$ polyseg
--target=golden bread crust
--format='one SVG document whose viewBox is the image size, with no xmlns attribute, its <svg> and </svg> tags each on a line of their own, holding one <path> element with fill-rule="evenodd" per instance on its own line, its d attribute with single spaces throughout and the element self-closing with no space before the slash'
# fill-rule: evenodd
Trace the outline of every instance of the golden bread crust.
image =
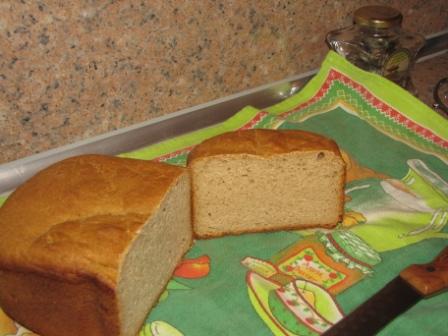
<svg viewBox="0 0 448 336">
<path fill-rule="evenodd" d="M 224 158 L 231 154 L 240 155 L 252 155 L 270 158 L 294 152 L 332 152 L 340 162 L 342 169 L 342 174 L 335 183 L 338 185 L 340 192 L 338 199 L 338 212 L 337 219 L 333 222 L 329 223 L 325 222 L 318 225 L 292 225 L 278 226 L 274 229 L 258 229 L 249 228 L 238 231 L 233 230 L 229 230 L 217 233 L 200 233 L 195 229 L 194 234 L 197 239 L 204 239 L 215 238 L 228 235 L 236 235 L 255 232 L 269 232 L 283 230 L 296 230 L 319 227 L 327 229 L 332 229 L 342 220 L 344 211 L 344 201 L 345 197 L 344 193 L 345 177 L 346 173 L 345 164 L 338 146 L 335 141 L 326 137 L 315 133 L 299 130 L 280 130 L 255 129 L 251 130 L 241 130 L 225 133 L 206 140 L 194 147 L 188 158 L 188 165 L 192 181 L 192 199 L 191 197 L 192 210 L 191 215 L 194 229 L 197 221 L 195 208 L 197 204 L 195 197 L 197 187 L 195 183 L 196 176 L 195 164 L 204 161 L 213 157 L 220 157 Z"/>
<path fill-rule="evenodd" d="M 121 261 L 131 243 L 152 213 L 156 211 L 166 192 L 187 169 L 161 163 L 98 155 L 83 155 L 58 162 L 37 174 L 21 186 L 11 195 L 0 209 L 0 236 L 7 239 L 0 239 L 0 305 L 14 318 L 21 322 L 27 322 L 24 318 L 36 320 L 36 328 L 51 335 L 57 335 L 44 326 L 49 324 L 47 316 L 40 316 L 49 307 L 37 307 L 35 302 L 57 302 L 64 316 L 80 314 L 83 325 L 90 335 L 116 335 L 118 317 L 115 294 Z M 104 328 L 97 324 L 99 315 L 102 321 L 109 321 Z M 68 325 L 63 328 L 65 334 L 70 334 Z M 64 297 L 64 291 L 71 295 L 71 299 Z M 50 309 L 57 317 L 59 310 Z M 55 293 L 61 294 L 59 302 Z"/>
<path fill-rule="evenodd" d="M 53 267 L 57 268 L 55 274 L 60 274 L 60 269 L 75 276 L 81 268 L 86 274 L 98 276 L 101 280 L 111 284 L 115 281 L 118 258 L 139 229 L 157 206 L 172 183 L 185 172 L 184 168 L 153 162 L 96 155 L 86 155 L 67 159 L 53 165 L 37 174 L 21 186 L 11 195 L 0 209 L 0 236 L 9 238 L 0 240 L 0 268 L 19 267 L 25 264 L 27 268 L 42 269 L 51 273 Z M 72 252 L 76 250 L 86 251 L 86 254 Z M 70 265 L 63 260 L 70 257 Z M 50 259 L 48 251 L 53 253 Z"/>
<path fill-rule="evenodd" d="M 306 151 L 327 150 L 335 153 L 336 155 L 341 156 L 338 146 L 335 141 L 315 133 L 299 130 L 280 130 L 258 129 L 242 130 L 232 132 L 228 132 L 206 140 L 193 148 L 188 158 L 189 163 L 201 158 L 217 155 L 228 154 L 248 154 L 262 156 L 268 156 L 298 151 Z"/>
<path fill-rule="evenodd" d="M 15 320 L 40 335 L 53 336 L 59 335 L 70 336 L 89 335 L 94 336 L 119 335 L 118 312 L 116 297 L 113 290 L 95 281 L 87 281 L 87 279 L 80 281 L 69 282 L 37 272 L 24 272 L 4 270 L 0 270 L 0 301 L 2 309 Z"/>
</svg>

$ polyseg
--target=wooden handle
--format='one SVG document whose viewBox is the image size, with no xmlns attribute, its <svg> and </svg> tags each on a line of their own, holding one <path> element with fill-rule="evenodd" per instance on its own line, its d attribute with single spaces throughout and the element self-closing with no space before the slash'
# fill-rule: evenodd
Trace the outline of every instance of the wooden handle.
<svg viewBox="0 0 448 336">
<path fill-rule="evenodd" d="M 428 296 L 436 294 L 441 291 L 448 288 L 448 247 L 445 247 L 442 251 L 431 263 L 418 265 L 412 265 L 400 272 L 400 277 L 411 285 L 424 296 Z"/>
</svg>

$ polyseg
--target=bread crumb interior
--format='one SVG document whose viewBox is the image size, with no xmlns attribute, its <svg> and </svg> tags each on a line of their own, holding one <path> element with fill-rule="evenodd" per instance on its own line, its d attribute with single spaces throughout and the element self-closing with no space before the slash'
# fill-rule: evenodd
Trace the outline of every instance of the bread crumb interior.
<svg viewBox="0 0 448 336">
<path fill-rule="evenodd" d="M 312 151 L 308 152 L 296 152 L 266 157 L 245 154 L 216 156 L 195 161 L 193 168 L 193 200 L 195 232 L 200 235 L 219 235 L 229 233 L 250 232 L 298 226 L 323 225 L 337 222 L 341 207 L 342 197 L 341 192 L 344 169 L 342 160 L 330 151 Z"/>
<path fill-rule="evenodd" d="M 122 313 L 120 317 L 122 327 L 121 336 L 135 336 L 138 332 L 146 317 L 149 309 L 155 305 L 157 300 L 162 293 L 178 262 L 191 245 L 190 187 L 188 177 L 185 173 L 179 179 L 167 194 L 156 212 L 151 216 L 129 248 L 121 267 L 117 290 L 119 309 Z"/>
</svg>

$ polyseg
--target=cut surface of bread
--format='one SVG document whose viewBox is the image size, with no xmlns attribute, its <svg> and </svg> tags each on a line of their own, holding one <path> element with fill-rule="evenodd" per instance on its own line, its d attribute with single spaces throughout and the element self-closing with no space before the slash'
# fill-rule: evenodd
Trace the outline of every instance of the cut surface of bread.
<svg viewBox="0 0 448 336">
<path fill-rule="evenodd" d="M 301 131 L 250 130 L 227 133 L 208 140 L 197 146 L 192 152 L 188 163 L 192 177 L 193 228 L 196 236 L 205 238 L 233 234 L 313 227 L 334 227 L 342 217 L 343 210 L 345 166 L 335 142 L 317 134 Z"/>
<path fill-rule="evenodd" d="M 0 305 L 12 318 L 32 330 L 43 335 L 112 335 L 133 336 L 137 334 L 150 309 L 157 301 L 178 262 L 191 245 L 190 180 L 186 169 L 160 163 L 96 155 L 85 155 L 64 160 L 42 171 L 16 190 L 0 209 L 0 236 L 8 238 L 0 240 Z"/>
</svg>

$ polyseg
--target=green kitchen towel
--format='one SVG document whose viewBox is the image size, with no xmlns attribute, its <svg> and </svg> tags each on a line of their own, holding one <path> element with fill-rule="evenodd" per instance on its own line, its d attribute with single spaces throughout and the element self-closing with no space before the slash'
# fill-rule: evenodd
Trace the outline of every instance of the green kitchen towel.
<svg viewBox="0 0 448 336">
<path fill-rule="evenodd" d="M 309 130 L 333 138 L 340 146 L 347 168 L 345 215 L 336 230 L 311 230 L 250 234 L 197 241 L 176 270 L 158 304 L 149 314 L 139 336 L 172 335 L 319 335 L 377 291 L 409 264 L 428 262 L 448 244 L 448 121 L 397 85 L 377 75 L 360 70 L 333 52 L 329 52 L 318 73 L 300 92 L 276 105 L 261 111 L 249 106 L 222 123 L 122 155 L 126 157 L 160 161 L 183 166 L 192 147 L 207 138 L 232 130 L 257 128 Z M 447 335 L 448 292 L 420 302 L 388 325 L 379 335 Z M 7 336 L 2 330 L 3 321 L 0 314 L 0 336 Z M 7 335 L 19 335 L 18 327 Z"/>
</svg>

